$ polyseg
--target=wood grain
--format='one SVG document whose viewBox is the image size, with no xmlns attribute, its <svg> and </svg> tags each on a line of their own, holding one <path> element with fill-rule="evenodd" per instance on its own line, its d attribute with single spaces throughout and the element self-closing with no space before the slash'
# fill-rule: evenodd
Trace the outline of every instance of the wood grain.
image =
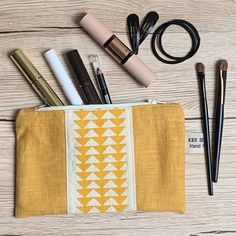
<svg viewBox="0 0 236 236">
<path fill-rule="evenodd" d="M 220 174 L 220 181 L 215 187 L 215 194 L 212 198 L 207 195 L 206 177 L 205 170 L 205 163 L 203 154 L 186 155 L 186 182 L 187 204 L 187 211 L 185 214 L 163 213 L 150 213 L 120 214 L 88 215 L 81 216 L 77 215 L 36 217 L 21 219 L 17 219 L 13 217 L 14 209 L 14 163 L 15 157 L 14 148 L 15 144 L 14 139 L 14 122 L 0 122 L 0 147 L 4 147 L 0 149 L 0 177 L 1 181 L 0 188 L 0 233 L 5 234 L 11 234 L 30 235 L 34 234 L 47 235 L 60 233 L 61 234 L 67 234 L 68 230 L 67 226 L 70 225 L 70 235 L 139 235 L 160 235 L 165 232 L 165 235 L 188 235 L 200 232 L 219 230 L 235 230 L 236 226 L 236 191 L 234 187 L 236 179 L 235 171 L 236 165 L 235 156 L 236 152 L 234 148 L 236 137 L 232 135 L 236 127 L 234 120 L 228 119 L 225 123 Z M 200 120 L 187 120 L 185 129 L 189 132 L 196 132 L 200 130 L 201 124 Z M 22 227 L 22 224 L 27 224 L 27 227 Z M 165 231 L 161 227 L 165 225 Z M 137 222 L 139 223 L 137 228 Z"/>
<path fill-rule="evenodd" d="M 235 187 L 236 175 L 236 133 L 236 79 L 236 2 L 232 0 L 165 0 L 130 1 L 120 0 L 116 1 L 102 0 L 42 0 L 1 0 L 0 5 L 0 150 L 0 235 L 122 235 L 126 236 L 135 235 L 148 236 L 152 235 L 181 236 L 207 236 L 220 235 L 229 236 L 236 235 L 236 191 Z M 42 103 L 9 58 L 9 52 L 16 48 L 22 48 L 62 99 L 67 101 L 41 54 L 48 48 L 56 49 L 65 65 L 67 65 L 64 54 L 71 49 L 78 49 L 92 78 L 93 76 L 88 56 L 92 54 L 99 54 L 112 98 L 114 102 L 126 102 L 139 101 L 150 98 L 161 101 L 181 103 L 184 109 L 186 120 L 186 131 L 197 132 L 201 131 L 198 84 L 195 72 L 195 63 L 199 61 L 204 62 L 206 69 L 206 82 L 210 119 L 212 128 L 214 119 L 214 103 L 216 88 L 215 63 L 220 59 L 224 58 L 228 60 L 229 66 L 227 84 L 225 119 L 220 170 L 220 182 L 214 186 L 215 194 L 212 198 L 207 195 L 205 163 L 204 154 L 186 154 L 186 178 L 187 212 L 183 214 L 150 212 L 141 213 L 86 215 L 68 215 L 35 217 L 19 219 L 14 217 L 15 147 L 14 120 L 19 109 L 27 107 L 34 107 Z M 166 65 L 156 60 L 150 49 L 150 35 L 140 48 L 140 56 L 156 74 L 157 80 L 147 89 L 141 87 L 88 36 L 78 25 L 78 21 L 85 12 L 92 12 L 124 41 L 128 44 L 126 32 L 126 16 L 133 12 L 137 13 L 141 20 L 149 10 L 155 10 L 161 15 L 158 24 L 177 18 L 188 20 L 195 25 L 199 31 L 202 40 L 200 49 L 194 57 L 187 61 L 178 65 Z M 181 55 L 186 52 L 190 45 L 188 36 L 176 27 L 172 27 L 164 36 L 165 47 L 168 51 Z"/>
<path fill-rule="evenodd" d="M 64 53 L 73 48 L 78 49 L 92 78 L 94 78 L 88 56 L 96 52 L 100 57 L 107 81 L 114 102 L 140 101 L 146 99 L 155 99 L 160 101 L 173 102 L 177 102 L 182 104 L 187 118 L 193 118 L 200 117 L 199 108 L 199 98 L 198 83 L 195 70 L 195 63 L 199 61 L 203 61 L 206 67 L 206 82 L 210 116 L 213 117 L 215 88 L 216 87 L 215 64 L 221 58 L 227 58 L 229 62 L 229 67 L 227 85 L 226 102 L 226 106 L 225 117 L 236 117 L 236 95 L 235 91 L 236 87 L 236 54 L 236 31 L 228 34 L 220 33 L 202 33 L 202 45 L 196 56 L 192 59 L 178 65 L 167 65 L 159 62 L 152 54 L 150 50 L 149 40 L 145 41 L 140 50 L 140 56 L 150 67 L 156 73 L 157 79 L 149 88 L 143 88 L 118 64 L 111 58 L 86 34 L 80 29 L 68 30 L 49 30 L 45 32 L 28 33 L 6 34 L 2 35 L 0 39 L 0 44 L 5 46 L 1 51 L 0 64 L 4 65 L 4 69 L 0 73 L 2 85 L 0 87 L 0 96 L 2 103 L 0 110 L 0 119 L 14 119 L 17 110 L 26 107 L 33 107 L 39 105 L 41 102 L 30 86 L 9 58 L 9 52 L 16 48 L 22 48 L 62 99 L 64 98 L 63 94 L 51 73 L 42 55 L 43 52 L 49 48 L 55 48 L 64 62 L 66 60 Z M 170 32 L 167 36 L 169 40 L 167 47 L 170 51 L 176 50 L 176 42 L 178 45 L 178 53 L 185 50 L 186 45 L 180 41 L 184 38 L 182 32 L 176 33 Z M 120 38 L 127 42 L 127 38 L 125 34 L 119 33 Z M 207 50 L 211 43 L 218 50 Z M 5 45 L 10 43 L 10 47 Z M 210 41 L 214 38 L 214 42 Z"/>
<path fill-rule="evenodd" d="M 110 28 L 116 31 L 123 32 L 125 27 L 127 15 L 133 12 L 139 13 L 141 20 L 149 10 L 156 10 L 160 15 L 160 22 L 162 23 L 175 18 L 186 19 L 197 25 L 202 32 L 229 32 L 235 29 L 235 15 L 236 11 L 235 6 L 235 2 L 231 0 L 221 1 L 223 0 L 192 0 L 177 0 L 175 1 L 169 0 L 164 1 L 156 0 L 137 1 L 133 0 L 128 1 L 122 0 L 115 1 L 103 0 L 99 0 L 95 1 L 91 0 L 72 0 L 68 1 L 64 0 L 58 0 L 54 1 L 50 0 L 43 1 L 27 0 L 20 1 L 14 0 L 2 0 L 0 3 L 0 8 L 2 13 L 0 17 L 1 24 L 0 31 L 10 32 L 11 31 L 20 31 L 24 30 L 29 31 L 36 31 L 45 28 L 58 28 L 67 27 L 69 28 L 78 27 L 77 22 L 85 12 L 90 12 L 96 14 L 97 17 Z"/>
</svg>

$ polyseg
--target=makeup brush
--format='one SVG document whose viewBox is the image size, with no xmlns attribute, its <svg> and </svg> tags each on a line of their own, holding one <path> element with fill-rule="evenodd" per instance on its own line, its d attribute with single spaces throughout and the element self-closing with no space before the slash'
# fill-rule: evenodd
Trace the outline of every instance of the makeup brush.
<svg viewBox="0 0 236 236">
<path fill-rule="evenodd" d="M 198 77 L 200 88 L 200 92 L 201 98 L 200 96 L 202 108 L 203 123 L 204 143 L 205 154 L 206 162 L 207 177 L 208 185 L 208 193 L 209 195 L 213 195 L 213 191 L 212 172 L 212 164 L 211 152 L 210 137 L 209 124 L 209 120 L 208 109 L 206 92 L 205 77 L 205 68 L 203 64 L 201 63 L 197 63 L 196 66 L 197 77 Z"/>
<path fill-rule="evenodd" d="M 218 65 L 219 73 L 219 86 L 217 102 L 216 111 L 216 117 L 215 136 L 214 156 L 213 168 L 214 172 L 213 173 L 213 181 L 216 182 L 218 181 L 219 167 L 220 160 L 221 146 L 222 135 L 223 131 L 224 113 L 225 96 L 226 88 L 226 82 L 227 74 L 228 64 L 226 60 L 220 60 Z"/>
</svg>

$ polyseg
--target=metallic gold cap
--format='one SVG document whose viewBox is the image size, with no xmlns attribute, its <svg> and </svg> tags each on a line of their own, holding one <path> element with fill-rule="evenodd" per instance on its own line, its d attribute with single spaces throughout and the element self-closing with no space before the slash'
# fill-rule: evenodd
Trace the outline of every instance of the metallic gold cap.
<svg viewBox="0 0 236 236">
<path fill-rule="evenodd" d="M 22 73 L 43 101 L 45 103 L 50 106 L 61 106 L 65 105 L 62 102 L 50 86 L 35 67 L 34 66 L 27 56 L 24 54 L 22 50 L 18 49 L 13 51 L 10 55 L 11 58 L 18 68 Z"/>
<path fill-rule="evenodd" d="M 39 77 L 42 75 L 38 72 L 38 71 L 34 66 L 27 56 L 19 49 L 15 50 L 10 54 L 10 56 L 19 69 L 24 75 L 27 79 L 28 81 L 32 83 L 34 81 Z"/>
</svg>

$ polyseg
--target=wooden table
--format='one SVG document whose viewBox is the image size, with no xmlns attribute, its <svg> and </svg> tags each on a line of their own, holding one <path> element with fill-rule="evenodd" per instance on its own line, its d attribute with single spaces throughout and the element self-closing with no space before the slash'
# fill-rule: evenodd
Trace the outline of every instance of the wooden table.
<svg viewBox="0 0 236 236">
<path fill-rule="evenodd" d="M 236 2 L 231 0 L 202 0 L 198 1 L 188 0 L 165 1 L 157 0 L 136 1 L 82 0 L 32 1 L 1 0 L 0 6 L 0 111 L 0 235 L 149 235 L 180 235 L 236 235 L 236 121 Z M 187 210 L 185 214 L 149 212 L 131 214 L 69 215 L 37 217 L 18 219 L 14 217 L 15 140 L 14 133 L 14 123 L 17 112 L 21 108 L 38 106 L 41 102 L 9 58 L 7 53 L 16 48 L 22 48 L 42 73 L 61 98 L 65 101 L 63 94 L 42 56 L 42 52 L 49 48 L 55 48 L 61 57 L 66 50 L 77 48 L 92 76 L 88 55 L 95 53 L 100 56 L 112 97 L 115 102 L 122 102 L 139 101 L 150 98 L 162 101 L 181 103 L 185 111 L 187 132 L 201 132 L 201 118 L 199 106 L 198 85 L 195 72 L 195 63 L 201 61 L 205 63 L 206 69 L 206 81 L 209 104 L 210 122 L 214 121 L 215 67 L 217 60 L 224 58 L 229 61 L 224 132 L 222 147 L 222 156 L 220 168 L 220 181 L 215 187 L 215 196 L 209 197 L 207 193 L 205 163 L 203 154 L 186 154 L 186 180 Z M 150 35 L 140 48 L 140 57 L 156 72 L 157 80 L 147 89 L 141 87 L 115 62 L 78 26 L 78 20 L 84 12 L 92 12 L 124 41 L 128 43 L 126 31 L 126 16 L 135 11 L 142 19 L 149 10 L 156 10 L 160 15 L 159 25 L 164 22 L 177 18 L 188 20 L 194 24 L 200 32 L 202 40 L 199 52 L 191 59 L 178 65 L 166 65 L 155 59 L 150 49 Z M 165 36 L 165 45 L 169 51 L 177 53 L 184 52 L 189 45 L 188 35 L 176 28 L 171 28 Z"/>
</svg>

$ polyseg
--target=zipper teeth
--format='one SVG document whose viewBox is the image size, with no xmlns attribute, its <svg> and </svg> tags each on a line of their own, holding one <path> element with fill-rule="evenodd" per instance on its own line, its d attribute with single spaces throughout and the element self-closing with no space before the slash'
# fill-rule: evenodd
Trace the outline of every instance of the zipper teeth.
<svg viewBox="0 0 236 236">
<path fill-rule="evenodd" d="M 126 103 L 108 104 L 99 104 L 81 105 L 74 105 L 60 106 L 42 107 L 36 107 L 36 110 L 40 111 L 44 111 L 61 110 L 69 110 L 86 109 L 91 109 L 102 108 L 106 108 L 121 107 L 119 106 L 125 107 L 142 105 L 146 105 L 163 104 L 175 104 L 173 103 L 169 103 L 153 100 L 147 100 L 149 101 L 141 102 Z"/>
<path fill-rule="evenodd" d="M 152 103 L 146 102 L 138 102 L 136 103 L 128 103 L 112 104 L 108 104 L 90 105 L 78 105 L 60 106 L 47 107 L 43 107 L 35 108 L 39 111 L 59 110 L 67 110 L 84 109 L 102 108 L 109 108 L 123 106 L 129 106 L 144 105 L 148 105 Z"/>
</svg>

